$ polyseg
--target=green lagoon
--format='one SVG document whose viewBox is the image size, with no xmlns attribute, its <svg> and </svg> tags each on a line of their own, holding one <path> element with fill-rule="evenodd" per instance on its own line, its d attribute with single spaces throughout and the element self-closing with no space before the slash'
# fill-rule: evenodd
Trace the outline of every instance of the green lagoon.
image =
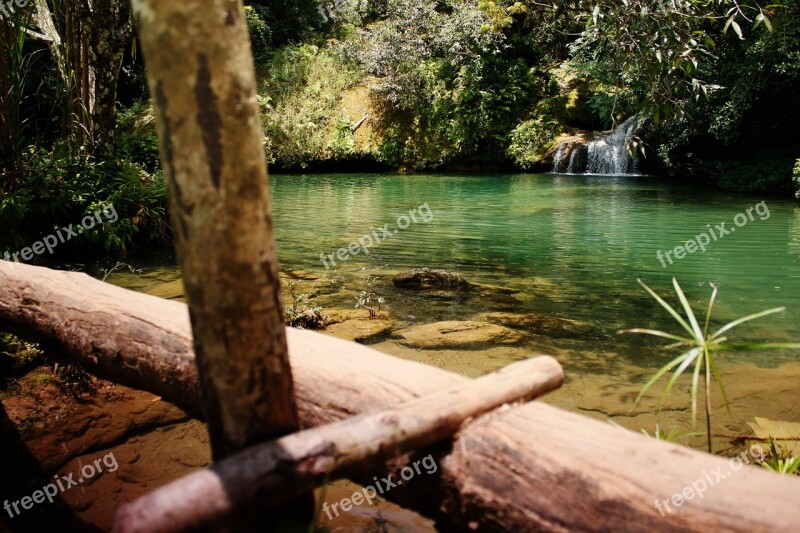
<svg viewBox="0 0 800 533">
<path fill-rule="evenodd" d="M 397 218 L 426 203 L 432 214 L 427 223 L 421 218 L 362 253 L 337 262 L 336 269 L 346 278 L 372 274 L 386 281 L 375 284 L 394 319 L 412 323 L 462 319 L 483 311 L 536 312 L 594 323 L 619 345 L 620 352 L 641 362 L 639 338 L 614 335 L 619 328 L 644 326 L 675 329 L 670 319 L 635 282 L 640 278 L 662 295 L 671 293 L 671 277 L 677 277 L 693 304 L 702 310 L 715 283 L 720 289 L 715 316 L 721 321 L 776 306 L 787 306 L 787 312 L 740 330 L 770 340 L 800 339 L 800 211 L 792 201 L 676 189 L 651 178 L 522 174 L 510 175 L 279 175 L 270 177 L 281 268 L 326 271 L 319 254 L 332 254 L 387 223 L 397 230 Z M 432 298 L 392 287 L 389 274 L 415 267 L 447 268 L 461 273 L 470 281 L 518 289 L 518 295 L 493 297 Z M 730 233 L 682 259 L 659 261 L 656 252 L 669 250 L 723 222 Z M 798 353 L 736 354 L 764 366 L 800 357 Z M 750 208 L 754 219 L 737 228 L 733 218 Z M 343 294 L 342 304 L 351 306 L 352 294 Z"/>
</svg>

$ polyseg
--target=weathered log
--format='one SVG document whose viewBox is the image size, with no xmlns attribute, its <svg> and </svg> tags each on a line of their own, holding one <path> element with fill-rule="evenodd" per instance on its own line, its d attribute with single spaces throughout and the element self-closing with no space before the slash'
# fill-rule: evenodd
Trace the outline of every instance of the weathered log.
<svg viewBox="0 0 800 533">
<path fill-rule="evenodd" d="M 217 523 L 257 497 L 260 505 L 271 507 L 319 486 L 327 474 L 331 480 L 344 476 L 346 469 L 361 464 L 371 465 L 436 443 L 452 437 L 467 419 L 476 417 L 505 404 L 532 399 L 561 386 L 564 371 L 552 357 L 542 356 L 512 364 L 496 372 L 448 390 L 422 397 L 399 406 L 302 431 L 245 450 L 216 463 L 212 467 L 189 474 L 119 508 L 113 530 L 120 533 L 150 533 L 186 530 Z"/>
<path fill-rule="evenodd" d="M 734 472 L 724 459 L 646 437 L 536 401 L 504 411 L 482 416 L 459 433 L 450 445 L 431 448 L 439 468 L 436 476 L 419 476 L 387 493 L 386 497 L 436 519 L 440 528 L 488 531 L 794 531 L 800 526 L 800 481 L 747 466 Z M 116 288 L 83 275 L 0 262 L 0 323 L 57 344 L 63 353 L 101 377 L 154 392 L 197 413 L 198 400 L 187 307 L 182 304 Z M 312 332 L 287 329 L 300 416 L 304 426 L 313 426 L 392 406 L 466 381 L 466 377 L 383 354 L 366 347 Z M 710 486 L 702 498 L 696 497 L 662 516 L 655 506 L 710 475 L 714 481 L 719 468 L 726 478 Z M 380 469 L 351 476 L 369 484 Z"/>
</svg>

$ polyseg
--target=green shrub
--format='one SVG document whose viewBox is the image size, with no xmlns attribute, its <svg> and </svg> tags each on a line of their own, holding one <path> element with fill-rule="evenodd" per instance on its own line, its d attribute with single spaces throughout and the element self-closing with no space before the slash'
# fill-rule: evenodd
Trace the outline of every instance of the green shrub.
<svg viewBox="0 0 800 533">
<path fill-rule="evenodd" d="M 115 163 L 94 161 L 91 157 L 77 158 L 69 157 L 62 146 L 57 145 L 52 151 L 30 146 L 24 154 L 24 168 L 16 182 L 6 184 L 0 191 L 0 226 L 7 229 L 0 237 L 0 252 L 20 250 L 47 235 L 54 234 L 56 228 L 80 223 L 83 218 L 110 204 L 117 217 L 113 222 L 109 216 L 92 229 L 59 245 L 56 249 L 57 256 L 69 256 L 90 251 L 121 252 L 168 243 L 171 238 L 166 219 L 167 213 L 166 188 L 161 172 L 150 174 L 138 165 L 126 160 Z M 47 253 L 33 260 L 48 259 Z"/>
<path fill-rule="evenodd" d="M 121 159 L 136 163 L 149 173 L 153 173 L 160 170 L 160 160 L 158 144 L 158 139 L 156 135 L 144 133 L 123 133 L 119 135 L 118 144 L 118 155 Z"/>
<path fill-rule="evenodd" d="M 117 124 L 118 137 L 117 155 L 119 159 L 127 160 L 137 164 L 149 173 L 154 173 L 160 169 L 160 161 L 158 147 L 158 138 L 155 130 L 153 109 L 149 101 L 139 101 L 119 113 Z"/>
<path fill-rule="evenodd" d="M 355 138 L 352 130 L 350 121 L 345 117 L 340 117 L 336 125 L 334 133 L 331 139 L 328 143 L 327 148 L 328 152 L 334 157 L 341 158 L 354 153 L 356 146 Z"/>
<path fill-rule="evenodd" d="M 739 192 L 762 193 L 788 193 L 793 189 L 792 168 L 792 161 L 778 158 L 765 158 L 757 163 L 746 164 L 733 162 L 726 162 L 719 165 L 714 181 L 720 188 Z"/>
<path fill-rule="evenodd" d="M 537 76 L 530 64 L 527 43 L 519 46 L 520 55 L 516 53 L 517 41 L 511 40 L 499 29 L 505 23 L 496 21 L 491 8 L 488 14 L 474 3 L 446 2 L 419 2 L 415 0 L 394 0 L 388 3 L 385 19 L 360 31 L 357 50 L 352 54 L 376 81 L 370 88 L 381 111 L 381 123 L 377 126 L 383 135 L 383 145 L 379 148 L 378 159 L 391 165 L 409 166 L 418 169 L 435 168 L 455 159 L 479 155 L 496 156 L 502 152 L 509 133 L 518 120 L 520 109 L 527 109 L 537 94 Z"/>
<path fill-rule="evenodd" d="M 521 168 L 526 169 L 540 162 L 560 132 L 560 127 L 556 119 L 540 116 L 521 123 L 511 132 L 509 145 L 507 149 L 507 155 Z"/>
<path fill-rule="evenodd" d="M 793 178 L 795 185 L 796 192 L 795 194 L 796 198 L 800 198 L 800 159 L 798 159 L 795 164 L 793 171 Z"/>
<path fill-rule="evenodd" d="M 0 377 L 5 378 L 16 377 L 41 364 L 43 355 L 41 351 L 37 345 L 26 342 L 11 334 L 5 333 L 0 333 Z"/>
<path fill-rule="evenodd" d="M 244 6 L 244 16 L 250 38 L 253 55 L 256 61 L 258 61 L 266 56 L 272 43 L 272 33 L 270 28 L 265 19 L 265 9 L 260 6 Z"/>
<path fill-rule="evenodd" d="M 270 162 L 290 166 L 328 158 L 330 154 L 329 147 L 340 157 L 347 155 L 354 146 L 341 131 L 341 123 L 336 110 L 344 91 L 360 80 L 360 74 L 357 68 L 330 49 L 321 49 L 309 44 L 284 48 L 274 54 L 267 66 L 266 75 L 259 90 L 265 131 L 267 138 L 267 155 Z M 330 146 L 328 139 L 331 130 L 338 132 Z"/>
</svg>

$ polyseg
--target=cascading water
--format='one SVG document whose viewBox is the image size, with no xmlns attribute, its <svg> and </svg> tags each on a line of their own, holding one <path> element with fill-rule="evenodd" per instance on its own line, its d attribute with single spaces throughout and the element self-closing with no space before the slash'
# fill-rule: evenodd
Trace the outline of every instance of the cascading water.
<svg viewBox="0 0 800 533">
<path fill-rule="evenodd" d="M 593 135 L 590 140 L 577 139 L 573 138 L 559 144 L 553 152 L 552 161 L 552 172 L 557 173 L 582 174 L 604 174 L 613 175 L 638 174 L 639 160 L 638 156 L 631 157 L 627 146 L 636 133 L 640 124 L 637 116 L 632 116 L 608 133 L 598 134 Z"/>
</svg>

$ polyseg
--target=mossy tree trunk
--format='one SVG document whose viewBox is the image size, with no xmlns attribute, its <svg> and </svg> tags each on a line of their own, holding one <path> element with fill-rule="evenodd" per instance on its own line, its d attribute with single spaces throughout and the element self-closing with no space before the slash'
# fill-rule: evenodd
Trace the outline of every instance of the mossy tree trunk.
<svg viewBox="0 0 800 533">
<path fill-rule="evenodd" d="M 130 44 L 133 31 L 129 0 L 93 0 L 90 11 L 87 5 L 84 9 L 86 16 L 83 22 L 85 26 L 84 32 L 88 37 L 88 53 L 89 63 L 94 73 L 93 100 L 90 105 L 91 115 L 93 154 L 100 159 L 113 159 L 116 154 L 116 110 L 117 90 L 125 47 Z"/>
</svg>

